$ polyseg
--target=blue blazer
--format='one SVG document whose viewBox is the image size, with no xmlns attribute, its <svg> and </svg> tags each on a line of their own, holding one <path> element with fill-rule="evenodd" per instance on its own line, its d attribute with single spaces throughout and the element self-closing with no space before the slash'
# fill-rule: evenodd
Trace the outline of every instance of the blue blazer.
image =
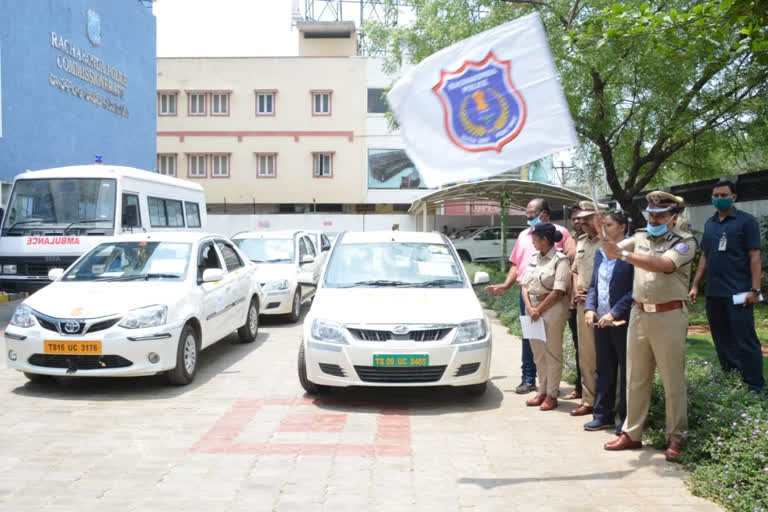
<svg viewBox="0 0 768 512">
<path fill-rule="evenodd" d="M 634 274 L 634 266 L 620 259 L 617 259 L 609 285 L 609 302 L 614 318 L 628 321 L 632 303 L 633 280 Z M 603 259 L 603 254 L 598 250 L 595 255 L 593 271 L 587 296 L 584 307 L 585 311 L 590 310 L 597 312 L 598 272 L 599 267 Z"/>
</svg>

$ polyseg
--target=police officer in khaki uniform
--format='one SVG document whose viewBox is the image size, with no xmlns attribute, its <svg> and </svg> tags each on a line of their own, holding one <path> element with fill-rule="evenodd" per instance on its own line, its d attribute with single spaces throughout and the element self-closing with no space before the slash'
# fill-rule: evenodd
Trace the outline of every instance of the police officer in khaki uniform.
<svg viewBox="0 0 768 512">
<path fill-rule="evenodd" d="M 662 191 L 648 193 L 648 225 L 646 230 L 640 230 L 631 238 L 615 243 L 601 236 L 603 250 L 609 258 L 619 257 L 634 266 L 633 301 L 627 339 L 627 415 L 620 437 L 604 445 L 605 450 L 622 450 L 642 447 L 641 439 L 650 404 L 651 390 L 655 367 L 659 368 L 664 386 L 666 402 L 666 432 L 667 440 L 666 459 L 671 460 L 679 456 L 682 450 L 680 442 L 682 434 L 687 428 L 687 398 L 685 374 L 685 343 L 688 320 L 686 303 L 691 264 L 697 248 L 697 242 L 691 233 L 677 226 L 678 217 L 684 206 L 683 199 Z"/>
<path fill-rule="evenodd" d="M 555 243 L 561 241 L 563 236 L 552 223 L 539 223 L 532 230 L 533 245 L 538 252 L 531 257 L 522 285 L 522 292 L 526 313 L 534 322 L 543 318 L 547 340 L 530 339 L 539 379 L 539 393 L 533 398 L 525 402 L 529 406 L 538 406 L 544 411 L 556 408 L 563 366 L 562 355 L 562 343 L 563 333 L 569 314 L 569 303 L 568 292 L 571 281 L 570 263 L 568 257 L 555 249 Z"/>
<path fill-rule="evenodd" d="M 581 210 L 576 217 L 582 219 L 583 234 L 578 238 L 575 257 L 572 265 L 574 302 L 577 306 L 576 320 L 577 324 L 579 345 L 579 366 L 582 383 L 582 399 L 581 404 L 569 413 L 573 416 L 579 416 L 591 414 L 593 410 L 596 387 L 596 358 L 594 334 L 594 329 L 587 326 L 585 319 L 584 305 L 591 280 L 594 264 L 595 255 L 600 246 L 600 240 L 597 234 L 597 230 L 591 221 L 594 214 L 599 210 L 607 210 L 607 205 L 598 204 L 588 201 L 582 201 L 579 205 Z"/>
</svg>

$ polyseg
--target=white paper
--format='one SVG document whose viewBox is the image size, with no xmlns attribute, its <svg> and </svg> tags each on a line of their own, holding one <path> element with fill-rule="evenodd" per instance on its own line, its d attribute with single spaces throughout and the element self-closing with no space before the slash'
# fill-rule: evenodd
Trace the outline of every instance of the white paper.
<svg viewBox="0 0 768 512">
<path fill-rule="evenodd" d="M 544 321 L 541 317 L 536 321 L 532 321 L 529 316 L 520 316 L 520 320 L 524 339 L 532 339 L 541 340 L 546 342 L 546 334 Z"/>
<path fill-rule="evenodd" d="M 742 293 L 734 294 L 732 298 L 733 298 L 733 304 L 736 305 L 740 305 L 745 303 L 746 300 L 746 296 L 751 292 L 744 292 Z M 761 293 L 758 298 L 760 302 L 764 302 L 764 298 L 762 294 Z"/>
</svg>

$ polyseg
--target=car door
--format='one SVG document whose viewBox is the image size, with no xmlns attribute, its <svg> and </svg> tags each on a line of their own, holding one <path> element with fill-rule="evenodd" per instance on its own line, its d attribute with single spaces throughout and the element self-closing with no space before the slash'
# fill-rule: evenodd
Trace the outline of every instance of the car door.
<svg viewBox="0 0 768 512">
<path fill-rule="evenodd" d="M 299 238 L 299 257 L 298 261 L 299 267 L 299 279 L 303 275 L 307 274 L 312 276 L 312 281 L 316 283 L 319 277 L 319 272 L 317 262 L 318 259 L 313 245 L 308 236 L 304 235 Z M 314 293 L 316 287 L 302 286 L 302 300 L 311 297 Z M 303 259 L 311 257 L 313 261 L 303 262 Z"/>
<path fill-rule="evenodd" d="M 207 269 L 218 269 L 227 272 L 212 239 L 201 243 L 198 253 L 197 268 L 197 283 L 203 294 L 203 317 L 201 321 L 205 323 L 205 335 L 201 343 L 205 346 L 221 338 L 224 334 L 224 315 L 228 299 L 226 295 L 226 282 L 224 278 L 217 282 L 202 282 L 203 273 Z"/>
<path fill-rule="evenodd" d="M 499 258 L 501 253 L 501 238 L 500 228 L 487 228 L 475 234 L 473 238 L 473 251 L 472 255 L 473 259 Z"/>
<path fill-rule="evenodd" d="M 233 329 L 243 325 L 249 303 L 248 296 L 250 289 L 249 275 L 245 268 L 245 264 L 236 250 L 230 242 L 220 239 L 216 239 L 216 245 L 221 255 L 228 273 L 228 286 L 227 290 L 230 310 L 227 314 L 229 321 L 233 323 Z"/>
</svg>

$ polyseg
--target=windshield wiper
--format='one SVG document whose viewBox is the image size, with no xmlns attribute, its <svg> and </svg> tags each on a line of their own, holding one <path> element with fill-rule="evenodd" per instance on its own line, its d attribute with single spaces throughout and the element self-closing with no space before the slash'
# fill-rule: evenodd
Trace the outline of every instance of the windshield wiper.
<svg viewBox="0 0 768 512">
<path fill-rule="evenodd" d="M 8 228 L 5 228 L 10 230 L 15 228 L 16 226 L 21 225 L 33 223 L 37 222 L 38 223 L 42 223 L 44 219 L 35 219 L 31 220 L 19 221 L 16 222 Z"/>
<path fill-rule="evenodd" d="M 63 231 L 65 233 L 73 226 L 77 224 L 95 223 L 98 222 L 109 222 L 109 220 L 105 219 L 83 219 L 85 220 L 81 220 L 75 221 L 66 226 Z"/>
<path fill-rule="evenodd" d="M 414 287 L 444 287 L 448 285 L 459 285 L 463 284 L 461 280 L 449 279 L 436 279 L 422 282 L 414 283 L 410 283 Z"/>
<path fill-rule="evenodd" d="M 396 287 L 409 286 L 413 284 L 408 282 L 401 281 L 387 280 L 370 280 L 368 281 L 360 281 L 352 284 L 348 284 L 339 286 L 339 288 L 346 288 L 367 286 L 376 287 Z"/>
<path fill-rule="evenodd" d="M 143 280 L 147 280 L 157 278 L 180 278 L 181 276 L 177 274 L 167 273 L 141 273 L 137 274 L 133 274 L 111 277 L 104 277 L 93 279 L 100 281 L 122 281 Z"/>
<path fill-rule="evenodd" d="M 293 260 L 290 258 L 277 258 L 275 259 L 271 259 L 264 261 L 267 263 L 275 263 L 285 261 L 290 262 Z"/>
</svg>

